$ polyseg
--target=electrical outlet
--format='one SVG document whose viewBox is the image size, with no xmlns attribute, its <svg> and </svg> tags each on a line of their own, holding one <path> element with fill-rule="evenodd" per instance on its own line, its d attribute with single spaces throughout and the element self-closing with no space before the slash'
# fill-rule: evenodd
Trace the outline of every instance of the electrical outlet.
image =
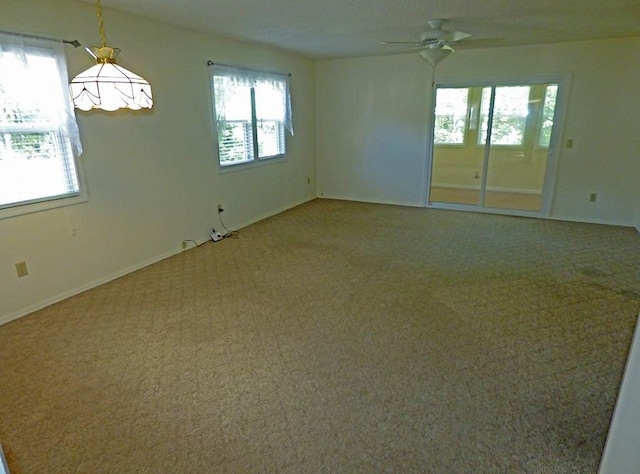
<svg viewBox="0 0 640 474">
<path fill-rule="evenodd" d="M 18 277 L 20 278 L 28 275 L 28 270 L 26 262 L 22 261 L 15 264 L 16 272 Z"/>
<path fill-rule="evenodd" d="M 590 202 L 596 202 L 597 198 L 597 193 L 591 193 L 590 196 Z"/>
<path fill-rule="evenodd" d="M 224 210 L 221 204 L 218 204 L 217 207 L 218 213 L 220 213 L 224 212 Z"/>
</svg>

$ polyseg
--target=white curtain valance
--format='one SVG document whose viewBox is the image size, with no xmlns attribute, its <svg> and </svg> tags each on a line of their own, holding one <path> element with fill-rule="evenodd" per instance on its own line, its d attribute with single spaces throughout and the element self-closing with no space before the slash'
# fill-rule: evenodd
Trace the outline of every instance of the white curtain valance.
<svg viewBox="0 0 640 474">
<path fill-rule="evenodd" d="M 70 95 L 58 96 L 59 91 L 67 91 L 68 74 L 63 41 L 4 32 L 0 31 L 0 76 L 5 92 L 4 112 L 0 116 L 0 131 L 12 129 L 12 123 L 24 121 L 23 114 L 35 114 L 42 120 L 57 124 L 65 136 L 69 137 L 75 156 L 82 156 L 82 145 L 80 141 L 80 134 Z M 57 69 L 57 77 L 52 78 L 41 77 L 42 70 L 37 67 L 37 58 L 45 57 L 55 61 Z M 46 82 L 53 80 L 58 84 Z M 17 66 L 21 72 L 15 71 Z"/>
<path fill-rule="evenodd" d="M 4 102 L 0 111 L 0 132 L 9 131 L 14 123 L 21 123 L 25 120 L 22 115 L 27 114 L 31 115 L 36 114 L 39 120 L 57 124 L 64 136 L 68 136 L 75 156 L 81 156 L 82 150 L 79 132 L 70 95 L 67 93 L 62 96 L 58 95 L 60 91 L 67 91 L 68 77 L 63 41 L 24 35 L 0 32 L 0 79 L 4 78 Z M 37 66 L 38 59 L 43 57 L 54 60 L 57 68 L 56 84 L 50 84 L 51 78 L 41 77 L 41 71 Z"/>
<path fill-rule="evenodd" d="M 208 65 L 213 76 L 224 77 L 228 79 L 232 84 L 247 87 L 255 87 L 258 83 L 267 85 L 284 93 L 285 97 L 285 117 L 284 124 L 286 129 L 293 135 L 292 111 L 290 89 L 290 74 L 262 71 L 214 63 L 209 60 Z"/>
</svg>

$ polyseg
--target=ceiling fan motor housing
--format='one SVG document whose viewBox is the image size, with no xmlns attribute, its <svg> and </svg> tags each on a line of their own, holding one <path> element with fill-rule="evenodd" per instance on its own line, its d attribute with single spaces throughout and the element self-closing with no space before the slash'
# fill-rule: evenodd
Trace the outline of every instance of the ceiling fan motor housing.
<svg viewBox="0 0 640 474">
<path fill-rule="evenodd" d="M 442 38 L 447 32 L 443 30 L 434 30 L 432 31 L 428 31 L 424 33 L 420 36 L 420 40 L 422 44 L 429 44 L 439 42 Z"/>
</svg>

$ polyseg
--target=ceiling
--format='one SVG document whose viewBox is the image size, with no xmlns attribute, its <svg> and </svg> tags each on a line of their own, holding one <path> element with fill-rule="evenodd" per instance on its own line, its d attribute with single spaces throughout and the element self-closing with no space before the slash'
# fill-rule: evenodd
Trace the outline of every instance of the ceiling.
<svg viewBox="0 0 640 474">
<path fill-rule="evenodd" d="M 421 34 L 428 30 L 427 20 L 437 18 L 447 19 L 443 29 L 468 32 L 473 36 L 455 47 L 460 49 L 549 43 L 595 39 L 640 36 L 640 0 L 321 0 L 101 0 L 105 10 L 110 8 L 224 37 L 268 45 L 313 58 L 331 58 L 388 54 L 405 50 L 403 46 L 379 44 L 382 40 L 405 41 L 418 41 Z M 109 26 L 108 11 L 104 15 L 107 31 Z M 83 0 L 92 4 L 96 0 Z"/>
</svg>

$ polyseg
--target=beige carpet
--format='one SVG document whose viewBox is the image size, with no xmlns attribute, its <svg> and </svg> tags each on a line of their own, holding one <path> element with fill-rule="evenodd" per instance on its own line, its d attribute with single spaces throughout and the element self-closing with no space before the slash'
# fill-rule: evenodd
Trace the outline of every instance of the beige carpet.
<svg viewBox="0 0 640 474">
<path fill-rule="evenodd" d="M 241 230 L 240 238 L 204 245 L 0 327 L 0 438 L 13 473 L 98 473 L 407 472 L 462 473 L 478 472 L 589 473 L 597 470 L 640 303 L 640 234 L 628 228 L 324 200 L 316 200 Z"/>
</svg>

